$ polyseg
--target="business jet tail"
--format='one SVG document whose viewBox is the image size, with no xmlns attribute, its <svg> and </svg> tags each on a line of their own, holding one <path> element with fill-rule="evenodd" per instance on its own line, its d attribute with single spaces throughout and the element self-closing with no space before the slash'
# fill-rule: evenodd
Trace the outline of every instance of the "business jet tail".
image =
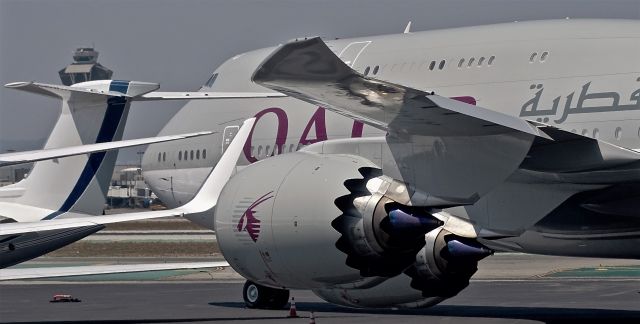
<svg viewBox="0 0 640 324">
<path fill-rule="evenodd" d="M 122 139 L 131 101 L 135 98 L 158 89 L 159 84 L 133 81 L 101 80 L 81 83 L 70 86 L 51 85 L 31 82 L 18 82 L 5 85 L 5 87 L 57 98 L 62 102 L 60 115 L 44 147 L 45 150 L 117 141 Z M 117 156 L 117 151 L 100 151 L 89 154 L 36 162 L 28 177 L 19 183 L 3 188 L 5 192 L 10 191 L 17 194 L 7 198 L 0 197 L 1 202 L 11 203 L 23 213 L 27 213 L 25 219 L 53 219 L 67 212 L 97 215 L 101 213 Z M 4 208 L 0 213 L 10 218 L 18 210 L 8 211 Z"/>
</svg>

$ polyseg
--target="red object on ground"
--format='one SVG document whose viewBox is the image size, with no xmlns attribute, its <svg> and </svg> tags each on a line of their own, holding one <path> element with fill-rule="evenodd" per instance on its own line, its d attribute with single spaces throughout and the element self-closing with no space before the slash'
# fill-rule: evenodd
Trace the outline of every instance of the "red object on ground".
<svg viewBox="0 0 640 324">
<path fill-rule="evenodd" d="M 53 297 L 50 301 L 51 303 L 60 302 L 80 302 L 82 301 L 77 298 L 75 298 L 71 295 L 65 294 L 57 294 L 53 296 Z"/>
</svg>

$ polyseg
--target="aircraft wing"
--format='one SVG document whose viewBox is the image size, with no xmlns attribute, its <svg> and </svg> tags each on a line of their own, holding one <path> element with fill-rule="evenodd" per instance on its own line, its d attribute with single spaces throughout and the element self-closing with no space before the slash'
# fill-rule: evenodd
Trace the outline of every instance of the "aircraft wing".
<svg viewBox="0 0 640 324">
<path fill-rule="evenodd" d="M 365 76 L 353 70 L 334 54 L 321 39 L 317 38 L 295 41 L 282 45 L 263 61 L 251 77 L 253 81 L 266 87 L 330 110 L 387 131 L 396 138 L 404 138 L 411 142 L 410 135 L 437 138 L 451 154 L 437 173 L 443 174 L 470 167 L 476 170 L 484 164 L 484 171 L 494 169 L 494 174 L 487 178 L 502 179 L 517 168 L 535 172 L 562 174 L 561 178 L 571 182 L 594 183 L 610 183 L 615 179 L 622 181 L 640 181 L 640 153 L 608 143 L 562 130 L 553 126 L 526 120 L 421 90 Z M 604 173 L 595 174 L 595 170 L 608 170 Z"/>
<path fill-rule="evenodd" d="M 34 82 L 15 82 L 6 84 L 5 87 L 46 96 L 59 98 L 73 94 L 92 97 L 99 96 L 126 97 L 133 101 L 185 100 L 204 99 L 231 99 L 254 98 L 268 98 L 287 97 L 284 94 L 271 92 L 164 92 L 156 91 L 160 86 L 159 84 L 146 82 L 134 81 L 129 81 L 126 93 L 111 91 L 108 88 L 109 82 L 99 81 L 93 82 L 86 82 L 70 86 L 57 85 Z"/>
<path fill-rule="evenodd" d="M 107 274 L 128 273 L 169 270 L 194 269 L 200 269 L 224 267 L 230 266 L 226 261 L 218 261 L 216 262 L 200 262 L 178 263 L 135 264 L 104 265 L 94 266 L 51 267 L 37 268 L 18 268 L 0 269 L 0 281 L 9 280 L 15 280 L 62 277 L 90 275 Z"/>
<path fill-rule="evenodd" d="M 222 189 L 235 170 L 236 164 L 241 152 L 255 121 L 255 117 L 245 121 L 227 149 L 196 195 L 191 201 L 180 207 L 167 210 L 131 213 L 115 215 L 92 216 L 79 214 L 72 214 L 79 217 L 60 218 L 33 222 L 21 222 L 0 224 L 0 237 L 5 236 L 36 232 L 51 231 L 87 227 L 93 227 L 111 223 L 174 216 L 181 216 L 187 214 L 205 212 L 215 207 L 219 196 Z"/>
<path fill-rule="evenodd" d="M 213 134 L 214 132 L 208 131 L 200 132 L 166 136 L 155 137 L 127 140 L 92 144 L 66 147 L 62 148 L 49 149 L 28 151 L 0 154 L 0 167 L 17 164 L 34 162 L 38 161 L 61 158 L 71 156 L 98 152 L 148 144 L 172 141 Z"/>
<path fill-rule="evenodd" d="M 353 70 L 335 55 L 319 37 L 291 42 L 281 46 L 261 64 L 252 77 L 254 82 L 296 98 L 319 105 L 335 112 L 391 132 L 435 136 L 439 135 L 454 136 L 487 135 L 517 131 L 537 136 L 544 136 L 534 127 L 522 119 L 408 87 L 367 77 Z"/>
</svg>

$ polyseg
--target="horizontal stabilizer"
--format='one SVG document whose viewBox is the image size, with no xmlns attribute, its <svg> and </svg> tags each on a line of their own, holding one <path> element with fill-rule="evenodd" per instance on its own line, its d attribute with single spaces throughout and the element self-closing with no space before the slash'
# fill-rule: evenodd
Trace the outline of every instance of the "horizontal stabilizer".
<svg viewBox="0 0 640 324">
<path fill-rule="evenodd" d="M 209 99 L 232 99 L 255 98 L 268 98 L 287 97 L 284 94 L 271 92 L 260 93 L 256 92 L 151 92 L 134 99 L 138 101 L 174 100 L 186 100 Z"/>
<path fill-rule="evenodd" d="M 133 101 L 187 100 L 208 99 L 232 99 L 255 98 L 268 98 L 287 97 L 284 94 L 275 92 L 160 92 L 155 90 L 159 89 L 160 85 L 156 83 L 152 83 L 133 81 L 100 80 L 80 83 L 69 86 L 57 85 L 32 82 L 17 82 L 6 84 L 5 88 L 15 89 L 37 94 L 58 98 L 63 98 L 68 97 L 71 93 L 104 96 L 126 97 Z M 121 88 L 122 92 L 116 91 Z"/>
<path fill-rule="evenodd" d="M 33 82 L 17 82 L 6 84 L 6 88 L 14 89 L 42 95 L 59 98 L 68 98 L 72 93 L 101 96 L 110 96 L 134 98 L 158 89 L 160 85 L 156 83 L 152 83 L 136 81 L 104 80 L 98 80 L 79 83 L 69 86 L 48 84 Z"/>
<path fill-rule="evenodd" d="M 213 134 L 215 132 L 208 131 L 202 132 L 156 137 L 100 143 L 51 149 L 29 151 L 0 154 L 0 167 L 17 164 L 34 162 L 39 161 L 60 158 L 77 155 L 113 150 L 123 148 L 162 142 L 172 141 Z"/>
<path fill-rule="evenodd" d="M 200 262 L 178 263 L 137 264 L 99 265 L 101 266 L 85 266 L 30 268 L 4 269 L 0 269 L 0 281 L 5 280 L 16 280 L 63 277 L 106 274 L 129 273 L 153 271 L 190 269 L 203 269 L 223 267 L 227 267 L 230 265 L 225 261 L 218 261 L 216 262 Z"/>
</svg>

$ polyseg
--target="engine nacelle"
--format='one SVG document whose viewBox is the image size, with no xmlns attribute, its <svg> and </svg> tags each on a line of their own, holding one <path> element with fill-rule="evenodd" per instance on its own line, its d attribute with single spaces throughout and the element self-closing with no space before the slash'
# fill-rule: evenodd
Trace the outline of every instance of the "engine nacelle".
<svg viewBox="0 0 640 324">
<path fill-rule="evenodd" d="M 318 288 L 361 280 L 358 270 L 345 266 L 346 255 L 335 248 L 335 243 L 341 235 L 329 225 L 341 212 L 334 203 L 335 198 L 349 193 L 342 182 L 348 179 L 363 177 L 357 170 L 362 167 L 376 167 L 370 162 L 358 157 L 345 155 L 325 157 L 307 153 L 299 152 L 270 158 L 250 165 L 232 177 L 225 186 L 219 198 L 215 212 L 216 234 L 221 251 L 232 267 L 246 278 L 266 286 L 286 288 Z"/>
<path fill-rule="evenodd" d="M 424 244 L 424 233 L 440 225 L 440 221 L 426 213 L 424 218 L 412 215 L 423 211 L 406 206 L 401 210 L 402 203 L 410 201 L 405 185 L 381 175 L 381 171 L 371 162 L 359 156 L 347 155 L 322 155 L 304 152 L 299 152 L 275 157 L 250 165 L 230 179 L 221 193 L 215 212 L 217 237 L 222 253 L 236 271 L 255 282 L 267 286 L 293 288 L 322 288 L 330 286 L 359 287 L 372 286 L 401 273 L 412 264 L 416 254 Z"/>
<path fill-rule="evenodd" d="M 477 269 L 477 262 L 493 252 L 474 240 L 457 236 L 441 228 L 437 228 L 425 235 L 426 245 L 415 255 L 415 263 L 402 274 L 387 280 L 373 287 L 356 289 L 334 288 L 315 289 L 314 293 L 321 298 L 329 302 L 348 307 L 381 308 L 395 307 L 400 308 L 416 308 L 429 307 L 455 295 L 467 286 L 471 277 Z"/>
<path fill-rule="evenodd" d="M 450 239 L 457 236 L 441 230 L 442 222 L 431 214 L 434 210 L 411 206 L 410 191 L 405 184 L 382 175 L 381 170 L 371 162 L 359 156 L 298 152 L 272 158 L 250 165 L 230 179 L 222 191 L 215 210 L 217 239 L 224 257 L 238 273 L 259 284 L 276 288 L 316 289 L 319 295 L 332 299 L 332 289 L 351 290 L 358 293 L 382 284 L 387 285 L 390 278 L 403 277 L 406 282 L 401 285 L 408 295 L 399 299 L 394 305 L 427 305 L 435 302 L 431 298 L 449 297 L 468 283 L 468 276 L 450 275 L 463 272 L 459 264 L 470 265 L 474 272 L 478 252 L 485 253 L 476 243 Z M 472 262 L 456 260 L 461 255 L 448 251 L 453 247 L 455 251 L 466 248 L 472 256 L 462 256 Z M 453 290 L 435 288 L 440 282 L 457 284 Z M 377 307 L 375 301 L 360 307 Z"/>
<path fill-rule="evenodd" d="M 318 289 L 312 290 L 316 295 L 326 301 L 335 304 L 348 307 L 363 308 L 420 308 L 429 307 L 439 303 L 447 298 L 441 297 L 423 297 L 422 292 L 411 287 L 412 278 L 403 274 L 389 279 L 378 285 L 370 288 L 358 289 L 332 288 Z"/>
</svg>

